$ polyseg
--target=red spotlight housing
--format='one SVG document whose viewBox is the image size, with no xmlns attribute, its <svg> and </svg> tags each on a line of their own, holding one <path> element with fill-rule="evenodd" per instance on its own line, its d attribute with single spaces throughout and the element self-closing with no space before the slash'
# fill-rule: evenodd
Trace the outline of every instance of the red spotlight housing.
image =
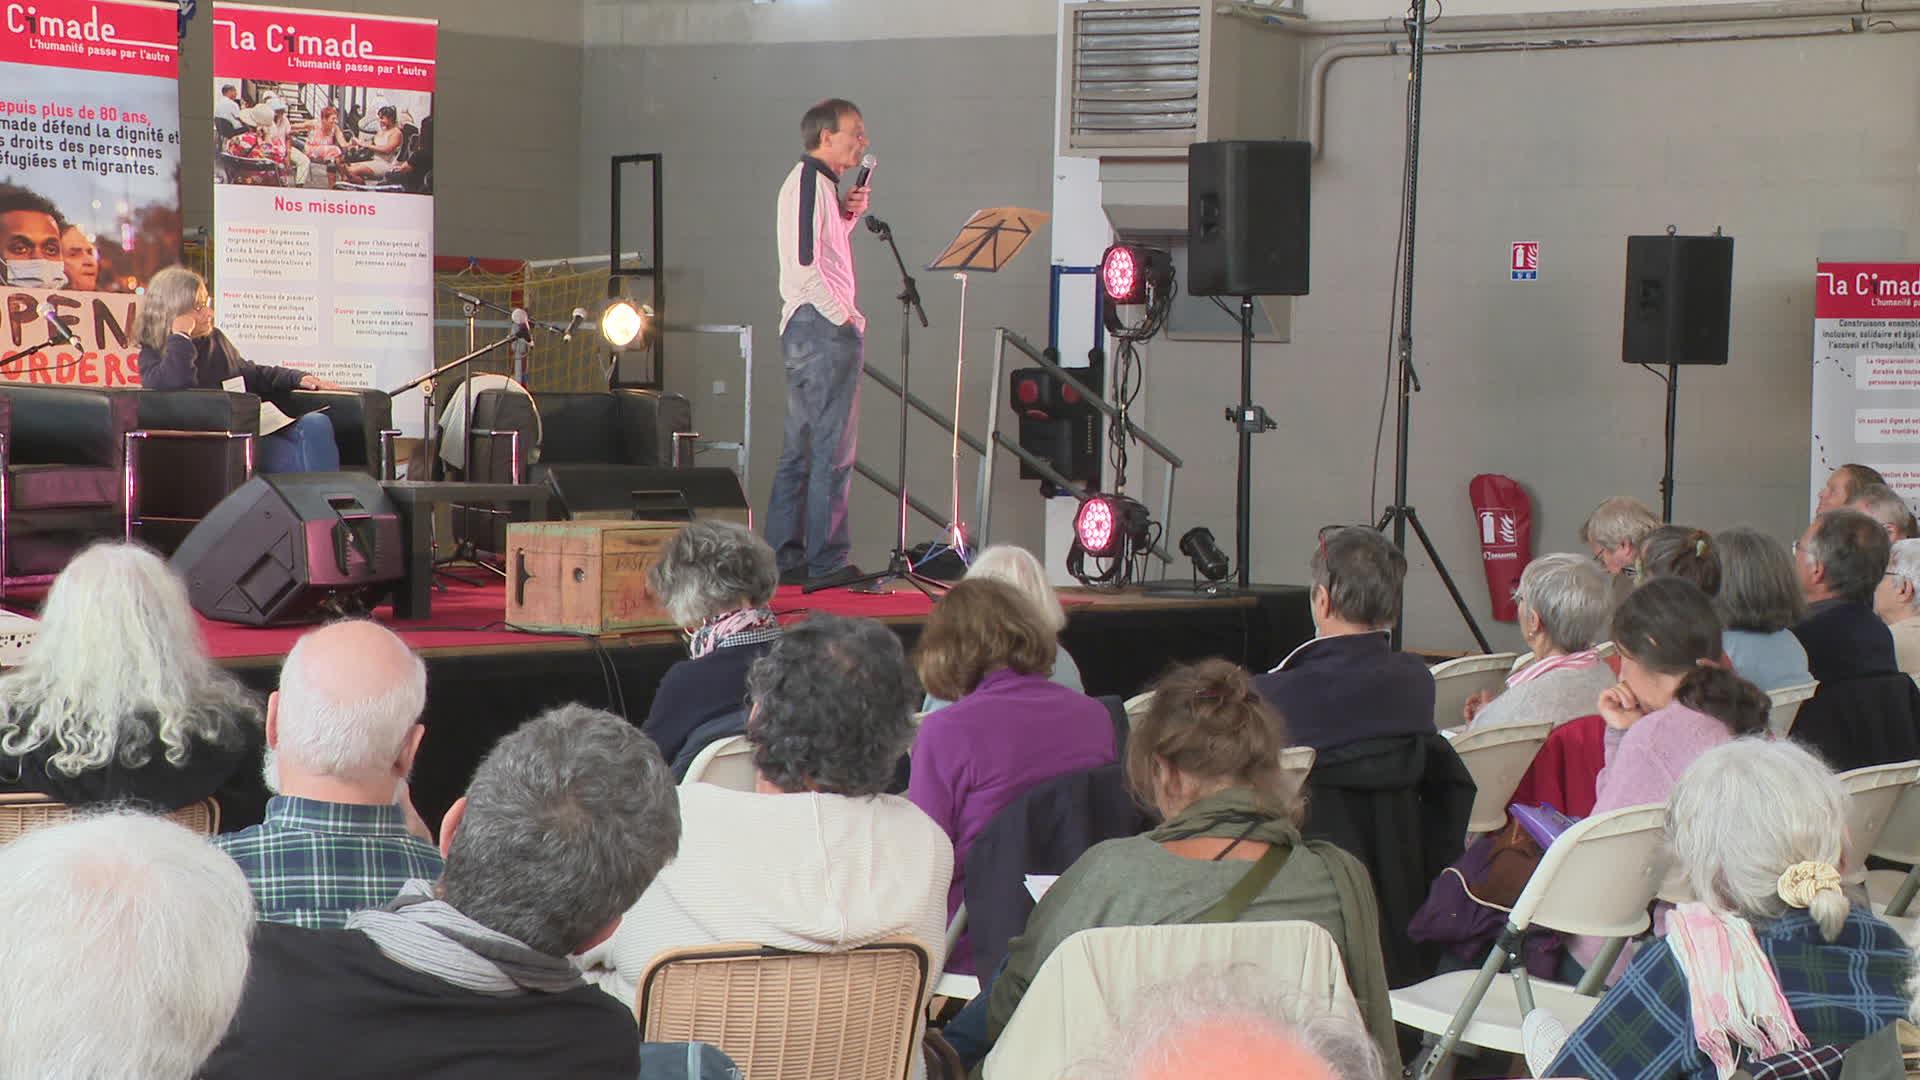
<svg viewBox="0 0 1920 1080">
<path fill-rule="evenodd" d="M 1096 495 L 1083 502 L 1076 515 L 1074 526 L 1076 538 L 1089 555 L 1103 558 L 1112 556 L 1117 545 L 1115 504 L 1106 497 Z"/>
<path fill-rule="evenodd" d="M 1107 299 L 1112 304 L 1142 304 L 1145 300 L 1146 285 L 1143 273 L 1144 266 L 1139 249 L 1125 244 L 1113 244 L 1103 253 L 1100 275 Z"/>
<path fill-rule="evenodd" d="M 1148 551 L 1153 543 L 1153 527 L 1147 507 L 1125 495 L 1095 493 L 1084 499 L 1076 512 L 1074 524 L 1074 541 L 1069 550 L 1067 568 L 1069 574 L 1084 584 L 1108 584 L 1125 585 L 1132 581 L 1134 560 Z M 1100 573 L 1089 573 L 1084 565 L 1087 558 L 1106 560 L 1110 565 Z"/>
</svg>

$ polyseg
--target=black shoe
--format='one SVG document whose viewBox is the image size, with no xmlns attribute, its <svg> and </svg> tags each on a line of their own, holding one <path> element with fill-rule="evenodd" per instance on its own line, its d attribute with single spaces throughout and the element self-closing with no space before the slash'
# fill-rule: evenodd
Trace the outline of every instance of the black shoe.
<svg viewBox="0 0 1920 1080">
<path fill-rule="evenodd" d="M 779 576 L 779 584 L 783 586 L 805 586 L 809 581 L 806 567 L 802 565 L 788 570 L 782 571 Z"/>
<path fill-rule="evenodd" d="M 864 576 L 863 571 L 855 564 L 849 563 L 827 573 L 810 579 L 806 584 L 813 589 L 824 589 L 843 585 Z"/>
</svg>

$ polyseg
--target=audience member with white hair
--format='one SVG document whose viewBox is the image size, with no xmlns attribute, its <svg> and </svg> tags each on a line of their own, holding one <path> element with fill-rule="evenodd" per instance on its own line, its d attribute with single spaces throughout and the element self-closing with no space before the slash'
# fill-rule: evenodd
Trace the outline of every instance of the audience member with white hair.
<svg viewBox="0 0 1920 1080">
<path fill-rule="evenodd" d="M 668 541 L 648 573 L 649 588 L 688 638 L 689 658 L 672 665 L 661 680 L 642 728 L 656 743 L 669 763 L 680 755 L 689 735 L 710 721 L 744 709 L 747 671 L 780 638 L 780 625 L 768 606 L 779 584 L 774 550 L 751 530 L 731 522 L 700 518 L 684 527 Z"/>
<path fill-rule="evenodd" d="M 1001 581 L 1010 585 L 1037 605 L 1043 620 L 1056 635 L 1056 648 L 1053 668 L 1049 676 L 1052 681 L 1075 691 L 1084 692 L 1084 684 L 1077 662 L 1057 639 L 1067 626 L 1067 616 L 1042 564 L 1030 551 L 1014 545 L 993 545 L 978 553 L 965 574 L 967 579 L 984 578 Z M 931 712 L 951 703 L 946 700 L 928 694 L 922 704 L 922 712 Z"/>
<path fill-rule="evenodd" d="M 1900 670 L 1910 675 L 1920 675 L 1920 539 L 1903 539 L 1892 544 L 1887 568 L 1878 585 L 1874 597 L 1875 612 L 1888 626 L 1894 642 L 1897 662 Z"/>
<path fill-rule="evenodd" d="M 1150 986 L 1138 995 L 1133 1013 L 1122 1021 L 1112 1048 L 1098 1060 L 1076 1065 L 1067 1076 L 1089 1080 L 1271 1080 L 1384 1080 L 1380 1057 L 1363 1026 L 1354 1017 L 1303 1009 L 1286 998 L 1252 984 L 1251 978 L 1237 970 L 1225 974 L 1203 973 Z"/>
<path fill-rule="evenodd" d="M 1908 502 L 1885 483 L 1871 483 L 1861 487 L 1846 504 L 1847 508 L 1860 511 L 1880 523 L 1892 542 L 1915 538 L 1920 532 Z"/>
<path fill-rule="evenodd" d="M 1589 547 L 1596 562 L 1611 575 L 1620 576 L 1633 569 L 1641 540 L 1661 524 L 1658 516 L 1640 500 L 1627 496 L 1617 496 L 1606 499 L 1592 512 L 1580 528 L 1580 541 Z"/>
<path fill-rule="evenodd" d="M 438 882 L 413 881 L 386 907 L 352 915 L 345 930 L 313 930 L 272 923 L 258 924 L 245 996 L 233 1027 L 204 1070 L 207 1078 L 375 1076 L 515 1080 L 528 1077 L 635 1077 L 640 1070 L 640 1039 L 632 1010 L 585 982 L 569 956 L 603 942 L 677 849 L 681 825 L 670 772 L 651 741 L 618 717 L 576 704 L 552 709 L 501 740 L 479 765 L 469 789 L 443 819 L 439 842 L 446 866 Z"/>
<path fill-rule="evenodd" d="M 1615 683 L 1614 674 L 1597 651 L 1606 634 L 1614 597 L 1608 576 L 1590 560 L 1571 553 L 1542 555 L 1526 565 L 1515 593 L 1519 627 L 1534 660 L 1507 679 L 1506 688 L 1496 697 L 1488 693 L 1469 699 L 1463 716 L 1476 729 L 1543 720 L 1559 724 L 1592 713 L 1599 694 Z"/>
<path fill-rule="evenodd" d="M 254 911 L 246 883 L 236 867 L 196 835 L 164 819 L 121 810 L 42 828 L 0 848 L 0 953 L 6 957 L 7 978 L 0 980 L 0 1080 L 96 1080 L 112 1077 L 170 1080 L 191 1079 L 227 1030 L 238 1006 L 247 970 Z"/>
<path fill-rule="evenodd" d="M 21 666 L 0 677 L 0 791 L 38 793 L 74 807 L 124 801 L 165 812 L 216 796 L 224 829 L 258 823 L 266 796 L 258 774 L 262 734 L 258 700 L 208 657 L 183 581 L 152 551 L 130 544 L 102 543 L 82 551 L 55 579 L 41 611 L 38 637 Z"/>
<path fill-rule="evenodd" d="M 1807 607 L 1795 570 L 1793 557 L 1778 540 L 1751 527 L 1725 529 L 1714 538 L 1719 548 L 1723 572 L 1722 586 L 1714 598 L 1724 625 L 1722 644 L 1735 672 L 1765 692 L 1812 682 L 1805 649 L 1790 629 L 1805 618 Z"/>
<path fill-rule="evenodd" d="M 1537 1075 L 1601 1079 L 1682 1077 L 1719 1080 L 1744 1063 L 1809 1046 L 1849 1045 L 1908 1014 L 1906 984 L 1913 957 L 1900 935 L 1863 905 L 1852 904 L 1842 890 L 1848 797 L 1838 779 L 1809 751 L 1790 741 L 1740 739 L 1701 755 L 1680 779 L 1667 805 L 1667 839 L 1695 899 L 1665 914 L 1666 936 L 1637 953 L 1626 973 Z M 1551 1046 L 1529 1045 L 1529 1060 L 1543 1063 Z"/>
<path fill-rule="evenodd" d="M 411 879 L 437 879 L 443 862 L 409 803 L 406 780 L 425 730 L 420 721 L 426 698 L 425 665 L 395 634 L 374 622 L 360 620 L 335 623 L 302 636 L 283 664 L 279 689 L 268 699 L 266 781 L 277 794 L 268 803 L 263 824 L 217 838 L 216 843 L 241 866 L 254 892 L 261 920 L 307 927 L 342 927 L 352 912 L 385 904 Z"/>
</svg>

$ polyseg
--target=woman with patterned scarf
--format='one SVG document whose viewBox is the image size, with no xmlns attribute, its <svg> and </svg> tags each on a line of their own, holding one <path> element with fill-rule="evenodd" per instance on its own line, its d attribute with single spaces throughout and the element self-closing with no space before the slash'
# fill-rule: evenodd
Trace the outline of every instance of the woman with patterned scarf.
<svg viewBox="0 0 1920 1080">
<path fill-rule="evenodd" d="M 1399 1058 L 1390 1009 L 1375 898 L 1365 868 L 1351 855 L 1324 841 L 1303 841 L 1297 825 L 1305 810 L 1300 792 L 1280 769 L 1279 756 L 1287 744 L 1281 717 L 1255 690 L 1246 671 L 1224 660 L 1209 660 L 1173 669 L 1156 684 L 1152 707 L 1132 728 L 1123 765 L 1129 786 L 1142 802 L 1161 816 L 1164 824 L 1142 836 L 1106 841 L 1091 848 L 1049 888 L 1029 918 L 1025 933 L 1011 942 L 1006 966 L 991 985 L 986 1034 L 997 1039 L 1046 957 L 1074 932 L 1094 927 L 1172 924 L 1201 921 L 1309 921 L 1324 927 L 1338 944 L 1355 1001 L 1391 1075 L 1399 1074 Z M 1267 882 L 1239 912 L 1222 912 L 1220 903 L 1250 873 L 1263 873 Z"/>
<path fill-rule="evenodd" d="M 1639 951 L 1623 976 L 1568 1039 L 1554 1018 L 1536 1010 L 1523 1027 L 1534 1075 L 1610 1080 L 1614 1078 L 1724 1080 L 1759 1061 L 1795 1055 L 1801 1075 L 1824 1075 L 1823 1055 L 1837 1068 L 1841 1049 L 1908 1015 L 1906 983 L 1913 956 L 1895 930 L 1841 890 L 1848 798 L 1840 782 L 1812 753 L 1794 743 L 1752 736 L 1702 753 L 1680 778 L 1667 804 L 1667 838 L 1696 899 L 1666 913 L 1666 937 Z"/>
<path fill-rule="evenodd" d="M 664 758 L 672 762 L 681 752 L 688 736 L 707 722 L 745 708 L 746 673 L 754 661 L 765 655 L 782 631 L 768 606 L 779 582 L 774 552 L 762 539 L 743 526 L 723 521 L 699 520 L 689 524 L 670 539 L 648 573 L 648 587 L 689 638 L 689 659 L 673 665 L 661 680 L 642 730 L 656 741 Z"/>
</svg>

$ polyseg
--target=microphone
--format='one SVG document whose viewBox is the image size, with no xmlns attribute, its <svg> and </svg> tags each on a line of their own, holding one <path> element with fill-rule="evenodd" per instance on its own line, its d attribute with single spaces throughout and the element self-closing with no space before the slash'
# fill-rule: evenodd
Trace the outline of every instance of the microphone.
<svg viewBox="0 0 1920 1080">
<path fill-rule="evenodd" d="M 461 292 L 455 292 L 456 298 L 464 304 L 476 307 L 484 306 L 484 301 L 479 297 L 469 293 Z"/>
<path fill-rule="evenodd" d="M 516 307 L 511 311 L 511 318 L 515 328 L 512 336 L 515 340 L 532 341 L 532 323 L 527 312 L 524 308 Z"/>
<path fill-rule="evenodd" d="M 885 236 L 890 230 L 889 225 L 870 213 L 864 218 L 867 229 L 874 234 Z"/>
<path fill-rule="evenodd" d="M 69 328 L 58 318 L 54 309 L 49 305 L 42 305 L 42 310 L 48 329 L 50 343 L 56 345 L 77 345 L 77 340 Z"/>
<path fill-rule="evenodd" d="M 569 322 L 563 332 L 563 341 L 570 341 L 574 332 L 581 327 L 589 315 L 584 308 L 575 307 Z"/>
<path fill-rule="evenodd" d="M 860 170 L 856 175 L 854 181 L 854 188 L 869 187 L 871 177 L 877 162 L 876 158 L 871 153 L 862 158 Z"/>
</svg>

